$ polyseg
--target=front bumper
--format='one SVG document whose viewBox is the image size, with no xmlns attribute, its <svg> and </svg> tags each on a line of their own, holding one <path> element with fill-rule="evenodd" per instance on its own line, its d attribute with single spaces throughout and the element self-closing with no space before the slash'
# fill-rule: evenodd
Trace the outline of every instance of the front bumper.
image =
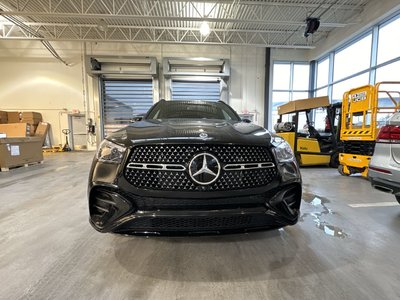
<svg viewBox="0 0 400 300">
<path fill-rule="evenodd" d="M 298 223 L 301 194 L 301 183 L 292 183 L 287 185 L 272 189 L 262 194 L 235 197 L 231 196 L 222 198 L 199 198 L 195 199 L 179 198 L 151 198 L 143 197 L 122 191 L 116 186 L 100 184 L 93 186 L 89 194 L 89 206 L 93 207 L 99 201 L 105 201 L 107 212 L 101 217 L 91 214 L 90 222 L 95 229 L 101 232 L 109 232 L 143 234 L 185 234 L 220 233 L 249 231 L 281 227 Z M 101 207 L 105 207 L 102 202 Z"/>
<path fill-rule="evenodd" d="M 109 232 L 143 234 L 190 234 L 239 232 L 281 227 L 288 225 L 293 225 L 298 222 L 301 198 L 301 177 L 297 163 L 293 161 L 277 164 L 277 175 L 269 184 L 251 188 L 234 190 L 214 191 L 179 191 L 153 190 L 135 187 L 128 182 L 123 174 L 127 157 L 120 165 L 103 163 L 94 159 L 89 177 L 89 187 L 88 191 L 90 218 L 90 222 L 95 229 L 101 232 Z"/>
</svg>

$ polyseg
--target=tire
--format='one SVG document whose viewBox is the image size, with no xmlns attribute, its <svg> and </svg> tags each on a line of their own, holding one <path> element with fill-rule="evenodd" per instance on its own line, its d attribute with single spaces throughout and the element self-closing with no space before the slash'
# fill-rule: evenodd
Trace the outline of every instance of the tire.
<svg viewBox="0 0 400 300">
<path fill-rule="evenodd" d="M 396 199 L 399 203 L 400 205 L 400 195 L 395 195 Z"/>
<path fill-rule="evenodd" d="M 330 161 L 329 166 L 333 168 L 338 168 L 340 166 L 339 159 L 339 154 L 337 153 L 333 153 L 335 154 L 332 154 Z"/>
<path fill-rule="evenodd" d="M 338 172 L 343 176 L 349 176 L 349 174 L 344 173 L 344 169 L 343 165 L 339 165 L 338 168 Z"/>
</svg>

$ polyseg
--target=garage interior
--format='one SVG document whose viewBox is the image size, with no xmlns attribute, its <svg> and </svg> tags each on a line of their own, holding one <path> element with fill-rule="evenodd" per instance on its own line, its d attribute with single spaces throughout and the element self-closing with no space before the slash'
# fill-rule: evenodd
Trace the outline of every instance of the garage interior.
<svg viewBox="0 0 400 300">
<path fill-rule="evenodd" d="M 373 188 L 368 180 L 359 175 L 341 176 L 336 169 L 325 166 L 302 167 L 303 195 L 300 220 L 296 225 L 274 230 L 240 234 L 176 237 L 148 237 L 98 233 L 88 223 L 87 184 L 90 165 L 99 144 L 110 133 L 128 125 L 160 99 L 223 101 L 233 107 L 240 116 L 272 131 L 278 120 L 278 106 L 294 100 L 327 96 L 331 104 L 342 101 L 343 93 L 359 86 L 385 81 L 400 81 L 400 49 L 396 43 L 400 34 L 400 3 L 396 0 L 250 0 L 246 1 L 124 0 L 109 1 L 59 0 L 0 0 L 0 246 L 0 273 L 1 299 L 349 299 L 400 299 L 400 264 L 396 257 L 400 248 L 400 207 L 394 195 Z"/>
</svg>

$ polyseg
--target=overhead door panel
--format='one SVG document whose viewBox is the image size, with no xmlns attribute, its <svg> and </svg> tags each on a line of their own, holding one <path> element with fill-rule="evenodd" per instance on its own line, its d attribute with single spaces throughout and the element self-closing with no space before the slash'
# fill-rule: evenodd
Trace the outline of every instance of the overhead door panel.
<svg viewBox="0 0 400 300">
<path fill-rule="evenodd" d="M 111 132 L 115 131 L 129 124 L 134 116 L 144 114 L 149 110 L 153 103 L 153 85 L 152 80 L 103 80 L 103 97 L 102 95 L 103 103 L 103 115 L 104 135 L 106 136 Z"/>
<path fill-rule="evenodd" d="M 220 81 L 212 81 L 208 82 L 202 81 L 184 81 L 172 80 L 172 100 L 193 100 L 216 101 L 220 101 Z"/>
</svg>

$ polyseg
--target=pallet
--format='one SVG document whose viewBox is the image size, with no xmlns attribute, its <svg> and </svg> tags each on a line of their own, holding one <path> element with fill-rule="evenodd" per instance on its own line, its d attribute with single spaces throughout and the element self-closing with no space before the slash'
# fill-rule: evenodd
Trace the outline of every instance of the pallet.
<svg viewBox="0 0 400 300">
<path fill-rule="evenodd" d="M 34 165 L 43 164 L 44 162 L 45 161 L 41 161 L 39 162 L 34 162 L 20 165 L 11 167 L 1 167 L 1 171 L 3 172 L 7 172 L 11 170 L 12 169 L 14 169 L 22 167 L 28 167 Z"/>
<path fill-rule="evenodd" d="M 42 148 L 42 152 L 44 153 L 48 153 L 52 152 L 50 153 L 62 152 L 62 148 L 58 146 L 54 146 L 50 148 Z"/>
</svg>

